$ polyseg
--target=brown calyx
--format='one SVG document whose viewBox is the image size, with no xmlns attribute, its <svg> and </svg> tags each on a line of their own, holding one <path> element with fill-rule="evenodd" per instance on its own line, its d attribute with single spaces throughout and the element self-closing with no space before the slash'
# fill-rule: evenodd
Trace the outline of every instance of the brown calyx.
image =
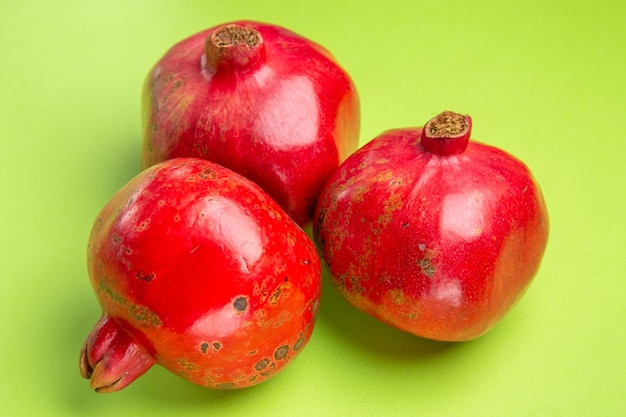
<svg viewBox="0 0 626 417">
<path fill-rule="evenodd" d="M 255 29 L 250 28 L 234 25 L 227 25 L 216 30 L 212 36 L 212 42 L 219 47 L 227 47 L 242 44 L 253 47 L 259 44 L 260 40 L 260 35 Z"/>
<path fill-rule="evenodd" d="M 470 128 L 466 116 L 450 111 L 445 111 L 429 121 L 425 127 L 425 128 L 429 137 L 436 138 L 455 137 L 463 134 Z"/>
</svg>

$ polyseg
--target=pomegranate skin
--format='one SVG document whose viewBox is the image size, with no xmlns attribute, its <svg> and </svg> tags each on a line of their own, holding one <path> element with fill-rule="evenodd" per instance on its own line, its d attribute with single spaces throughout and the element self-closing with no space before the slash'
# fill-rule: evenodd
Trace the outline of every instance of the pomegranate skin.
<svg viewBox="0 0 626 417">
<path fill-rule="evenodd" d="M 113 392 L 125 387 L 155 364 L 160 364 L 172 372 L 196 384 L 212 388 L 241 388 L 260 383 L 279 372 L 305 347 L 313 331 L 321 290 L 321 264 L 313 242 L 265 192 L 249 180 L 212 162 L 193 158 L 175 158 L 148 168 L 120 189 L 105 206 L 95 221 L 88 243 L 88 273 L 98 301 L 102 308 L 102 316 L 85 342 L 80 355 L 80 372 L 97 392 Z"/>
<path fill-rule="evenodd" d="M 196 157 L 211 160 L 235 171 L 258 183 L 300 226 L 310 223 L 319 193 L 324 183 L 341 162 L 357 148 L 360 125 L 359 100 L 354 83 L 329 52 L 321 46 L 282 27 L 251 21 L 237 21 L 216 26 L 196 34 L 174 45 L 156 64 L 147 76 L 142 96 L 143 124 L 142 169 L 173 157 Z"/>
<path fill-rule="evenodd" d="M 316 243 L 336 287 L 353 306 L 385 323 L 422 337 L 444 341 L 464 341 L 474 339 L 488 332 L 522 296 L 538 270 L 548 239 L 548 216 L 542 193 L 528 168 L 518 159 L 497 148 L 469 140 L 472 119 L 466 116 L 463 132 L 432 138 L 422 127 L 390 130 L 373 139 L 347 159 L 328 181 L 321 194 L 313 222 L 313 231 Z"/>
</svg>

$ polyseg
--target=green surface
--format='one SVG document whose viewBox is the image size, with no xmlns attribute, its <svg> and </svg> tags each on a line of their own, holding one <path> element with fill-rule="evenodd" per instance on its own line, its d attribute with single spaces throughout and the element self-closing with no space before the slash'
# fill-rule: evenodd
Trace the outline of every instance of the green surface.
<svg viewBox="0 0 626 417">
<path fill-rule="evenodd" d="M 0 416 L 417 416 L 626 416 L 626 301 L 625 225 L 626 1 L 397 1 L 373 2 L 332 0 L 304 2 L 254 1 L 211 2 L 207 1 L 72 1 L 47 2 L 3 0 L 0 4 L 0 182 L 2 197 L 0 207 Z M 192 385 L 157 366 L 120 393 L 98 396 L 77 372 L 80 346 L 100 314 L 86 275 L 85 256 L 87 238 L 96 214 L 113 193 L 138 172 L 140 141 L 140 90 L 147 71 L 174 42 L 213 25 L 247 17 L 282 25 L 324 44 L 351 74 L 360 92 L 362 107 L 362 144 L 388 128 L 420 125 L 445 108 L 473 115 L 474 138 L 503 148 L 528 163 L 545 193 L 551 220 L 551 236 L 541 270 L 521 303 L 489 334 L 473 342 L 458 344 L 433 343 L 389 328 L 350 308 L 326 281 L 315 335 L 303 353 L 277 377 L 256 387 L 239 391 L 211 391 Z"/>
</svg>

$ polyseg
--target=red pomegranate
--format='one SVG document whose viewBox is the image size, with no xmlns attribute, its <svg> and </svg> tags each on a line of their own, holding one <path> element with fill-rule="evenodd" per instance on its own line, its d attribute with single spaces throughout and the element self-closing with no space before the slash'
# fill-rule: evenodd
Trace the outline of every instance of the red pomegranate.
<svg viewBox="0 0 626 417">
<path fill-rule="evenodd" d="M 84 343 L 80 357 L 80 370 L 83 377 L 91 379 L 91 386 L 99 393 L 121 390 L 157 363 L 196 384 L 212 388 L 241 388 L 260 383 L 281 370 L 304 348 L 312 333 L 320 297 L 320 261 L 312 241 L 265 192 L 249 180 L 212 162 L 191 158 L 176 158 L 155 165 L 142 172 L 118 191 L 98 215 L 92 230 L 88 247 L 88 269 L 92 285 L 102 309 L 102 316 Z"/>
<path fill-rule="evenodd" d="M 207 159 L 234 170 L 259 184 L 301 226 L 310 223 L 320 190 L 327 179 L 343 160 L 357 148 L 359 132 L 359 99 L 353 82 L 328 51 L 321 46 L 284 28 L 273 25 L 250 21 L 238 21 L 217 26 L 196 34 L 176 44 L 158 61 L 147 77 L 143 95 L 143 137 L 142 168 L 175 157 L 195 157 Z"/>
<path fill-rule="evenodd" d="M 521 297 L 538 270 L 548 239 L 548 216 L 542 194 L 528 168 L 519 160 L 497 148 L 469 140 L 471 127 L 471 117 L 444 111 L 421 128 L 389 130 L 371 141 L 346 160 L 330 179 L 322 191 L 313 222 L 313 230 L 316 241 L 338 289 L 352 305 L 390 325 L 423 337 L 446 341 L 463 341 L 479 337 L 492 328 Z"/>
</svg>

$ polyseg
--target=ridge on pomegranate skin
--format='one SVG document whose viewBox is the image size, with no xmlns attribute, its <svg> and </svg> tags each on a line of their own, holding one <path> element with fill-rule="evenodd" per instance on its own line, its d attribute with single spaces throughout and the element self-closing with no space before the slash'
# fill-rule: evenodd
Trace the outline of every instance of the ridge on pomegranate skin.
<svg viewBox="0 0 626 417">
<path fill-rule="evenodd" d="M 314 238 L 335 286 L 354 307 L 390 325 L 419 336 L 442 341 L 465 341 L 479 337 L 492 329 L 522 297 L 537 273 L 547 244 L 549 229 L 548 213 L 542 193 L 530 171 L 520 160 L 495 147 L 469 140 L 473 121 L 469 116 L 446 111 L 429 121 L 424 127 L 388 130 L 369 142 L 349 157 L 330 178 L 322 191 L 313 220 Z"/>
<path fill-rule="evenodd" d="M 212 27 L 177 43 L 153 66 L 145 81 L 142 98 L 143 139 L 141 165 L 143 169 L 161 161 L 178 157 L 195 157 L 210 160 L 244 175 L 259 185 L 302 227 L 311 221 L 320 190 L 327 179 L 345 158 L 357 149 L 360 129 L 360 106 L 356 87 L 348 74 L 324 47 L 282 27 L 253 21 L 236 21 Z"/>
</svg>

